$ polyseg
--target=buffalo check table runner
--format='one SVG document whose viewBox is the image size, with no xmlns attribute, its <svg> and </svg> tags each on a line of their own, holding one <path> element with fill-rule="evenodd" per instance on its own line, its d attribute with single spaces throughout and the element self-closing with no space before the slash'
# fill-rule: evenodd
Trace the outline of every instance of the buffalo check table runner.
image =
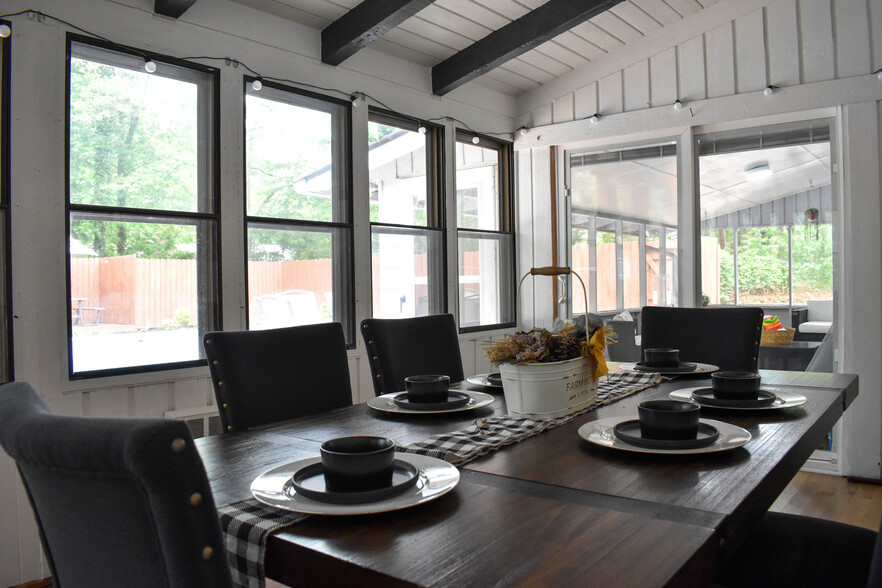
<svg viewBox="0 0 882 588">
<path fill-rule="evenodd" d="M 456 466 L 461 466 L 481 456 L 569 422 L 579 416 L 658 384 L 663 379 L 658 373 L 617 373 L 602 379 L 598 384 L 597 396 L 589 406 L 571 415 L 546 419 L 534 419 L 526 417 L 500 416 L 476 419 L 472 426 L 458 431 L 436 435 L 397 449 L 401 451 L 421 454 L 442 459 Z M 277 529 L 295 524 L 310 515 L 291 512 L 264 505 L 252 497 L 224 505 L 218 508 L 226 548 L 235 585 L 248 588 L 261 588 L 265 585 L 264 558 L 267 537 Z"/>
</svg>

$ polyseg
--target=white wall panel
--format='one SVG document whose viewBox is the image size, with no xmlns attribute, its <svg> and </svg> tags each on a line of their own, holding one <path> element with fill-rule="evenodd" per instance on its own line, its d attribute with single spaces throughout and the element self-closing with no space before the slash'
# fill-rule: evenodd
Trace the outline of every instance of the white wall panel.
<svg viewBox="0 0 882 588">
<path fill-rule="evenodd" d="M 680 45 L 678 49 L 678 68 L 680 95 L 680 99 L 684 101 L 700 100 L 706 98 L 705 62 L 704 51 L 704 38 L 702 34 Z"/>
<path fill-rule="evenodd" d="M 574 111 L 574 119 L 581 119 L 589 117 L 598 112 L 598 102 L 597 98 L 598 88 L 598 84 L 595 82 L 574 90 L 575 95 L 574 102 L 575 106 Z"/>
<path fill-rule="evenodd" d="M 736 92 L 741 93 L 760 90 L 767 86 L 765 34 L 763 10 L 758 10 L 735 21 Z"/>
<path fill-rule="evenodd" d="M 834 49 L 832 25 L 832 10 L 829 0 L 801 0 L 799 4 L 799 12 L 801 28 L 802 60 L 803 69 L 802 82 L 807 83 L 817 81 L 833 79 L 835 75 Z"/>
<path fill-rule="evenodd" d="M 532 126 L 538 126 L 552 124 L 553 120 L 553 104 L 550 103 L 536 108 L 531 113 Z"/>
<path fill-rule="evenodd" d="M 673 47 L 650 58 L 650 74 L 651 106 L 655 107 L 673 104 L 679 97 L 678 89 L 677 60 L 677 49 Z"/>
<path fill-rule="evenodd" d="M 835 32 L 836 77 L 841 78 L 869 73 L 873 69 L 870 61 L 872 53 L 866 50 L 870 45 L 870 32 L 868 6 L 867 0 L 835 0 L 834 4 L 835 20 Z"/>
<path fill-rule="evenodd" d="M 771 33 L 767 35 L 768 43 L 768 53 L 769 83 L 776 86 L 787 86 L 799 84 L 801 78 L 800 59 L 801 55 L 798 34 L 797 0 L 780 0 L 766 7 L 766 29 Z"/>
<path fill-rule="evenodd" d="M 574 94 L 570 92 L 554 101 L 552 105 L 552 118 L 555 123 L 573 120 L 574 112 Z"/>
<path fill-rule="evenodd" d="M 127 389 L 113 388 L 99 389 L 83 393 L 83 416 L 98 417 L 111 417 L 129 414 L 129 401 Z M 188 406 L 199 406 L 199 404 L 194 403 Z"/>
<path fill-rule="evenodd" d="M 605 77 L 599 81 L 599 112 L 604 115 L 619 113 L 623 111 L 623 99 L 622 76 L 622 72 L 617 72 L 613 74 Z"/>
<path fill-rule="evenodd" d="M 649 60 L 642 60 L 625 69 L 623 73 L 623 93 L 624 111 L 630 111 L 650 107 L 650 85 Z"/>
<path fill-rule="evenodd" d="M 734 36 L 732 23 L 730 23 L 713 29 L 705 34 L 706 64 L 707 88 L 708 97 L 715 97 L 735 94 Z"/>
<path fill-rule="evenodd" d="M 517 172 L 516 183 L 517 187 L 516 198 L 516 238 L 517 279 L 532 267 L 534 262 L 533 253 L 534 224 L 533 211 L 533 166 L 534 150 L 517 151 L 515 155 Z M 525 287 L 521 294 L 515 316 L 519 319 L 524 309 L 528 309 L 532 314 L 533 296 L 531 288 Z"/>
<path fill-rule="evenodd" d="M 868 3 L 869 13 L 869 21 L 871 32 L 871 53 L 872 61 L 871 70 L 876 71 L 882 68 L 882 3 L 877 1 Z"/>
</svg>

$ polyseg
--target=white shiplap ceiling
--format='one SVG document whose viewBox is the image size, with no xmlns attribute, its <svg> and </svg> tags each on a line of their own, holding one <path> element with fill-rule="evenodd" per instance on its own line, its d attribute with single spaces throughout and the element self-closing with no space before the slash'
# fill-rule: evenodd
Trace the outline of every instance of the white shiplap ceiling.
<svg viewBox="0 0 882 588">
<path fill-rule="evenodd" d="M 470 83 L 480 84 L 508 95 L 517 96 L 621 49 L 664 27 L 676 25 L 719 0 L 625 0 L 610 9 L 481 75 Z M 369 47 L 430 67 L 435 66 L 490 34 L 544 4 L 546 0 L 436 0 L 386 33 Z M 233 0 L 239 4 L 270 13 L 321 31 L 360 4 L 360 0 Z"/>
</svg>

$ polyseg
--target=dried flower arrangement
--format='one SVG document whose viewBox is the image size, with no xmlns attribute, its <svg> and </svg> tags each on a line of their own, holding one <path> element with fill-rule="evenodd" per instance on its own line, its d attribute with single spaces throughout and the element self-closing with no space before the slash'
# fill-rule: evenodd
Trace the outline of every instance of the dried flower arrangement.
<svg viewBox="0 0 882 588">
<path fill-rule="evenodd" d="M 551 331 L 543 328 L 533 329 L 529 331 L 519 331 L 489 345 L 486 351 L 488 359 L 495 366 L 505 363 L 514 364 L 544 363 L 568 360 L 587 355 L 593 356 L 597 361 L 596 377 L 608 373 L 603 353 L 607 340 L 613 340 L 616 336 L 609 327 L 598 326 L 586 329 L 583 316 L 581 321 L 561 323 Z"/>
</svg>

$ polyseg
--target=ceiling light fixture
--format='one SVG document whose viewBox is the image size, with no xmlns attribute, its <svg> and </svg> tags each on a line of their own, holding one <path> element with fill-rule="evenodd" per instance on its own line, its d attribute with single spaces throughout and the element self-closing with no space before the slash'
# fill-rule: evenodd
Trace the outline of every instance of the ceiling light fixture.
<svg viewBox="0 0 882 588">
<path fill-rule="evenodd" d="M 772 170 L 767 162 L 764 162 L 745 169 L 745 179 L 752 182 L 769 176 L 772 174 Z"/>
</svg>

